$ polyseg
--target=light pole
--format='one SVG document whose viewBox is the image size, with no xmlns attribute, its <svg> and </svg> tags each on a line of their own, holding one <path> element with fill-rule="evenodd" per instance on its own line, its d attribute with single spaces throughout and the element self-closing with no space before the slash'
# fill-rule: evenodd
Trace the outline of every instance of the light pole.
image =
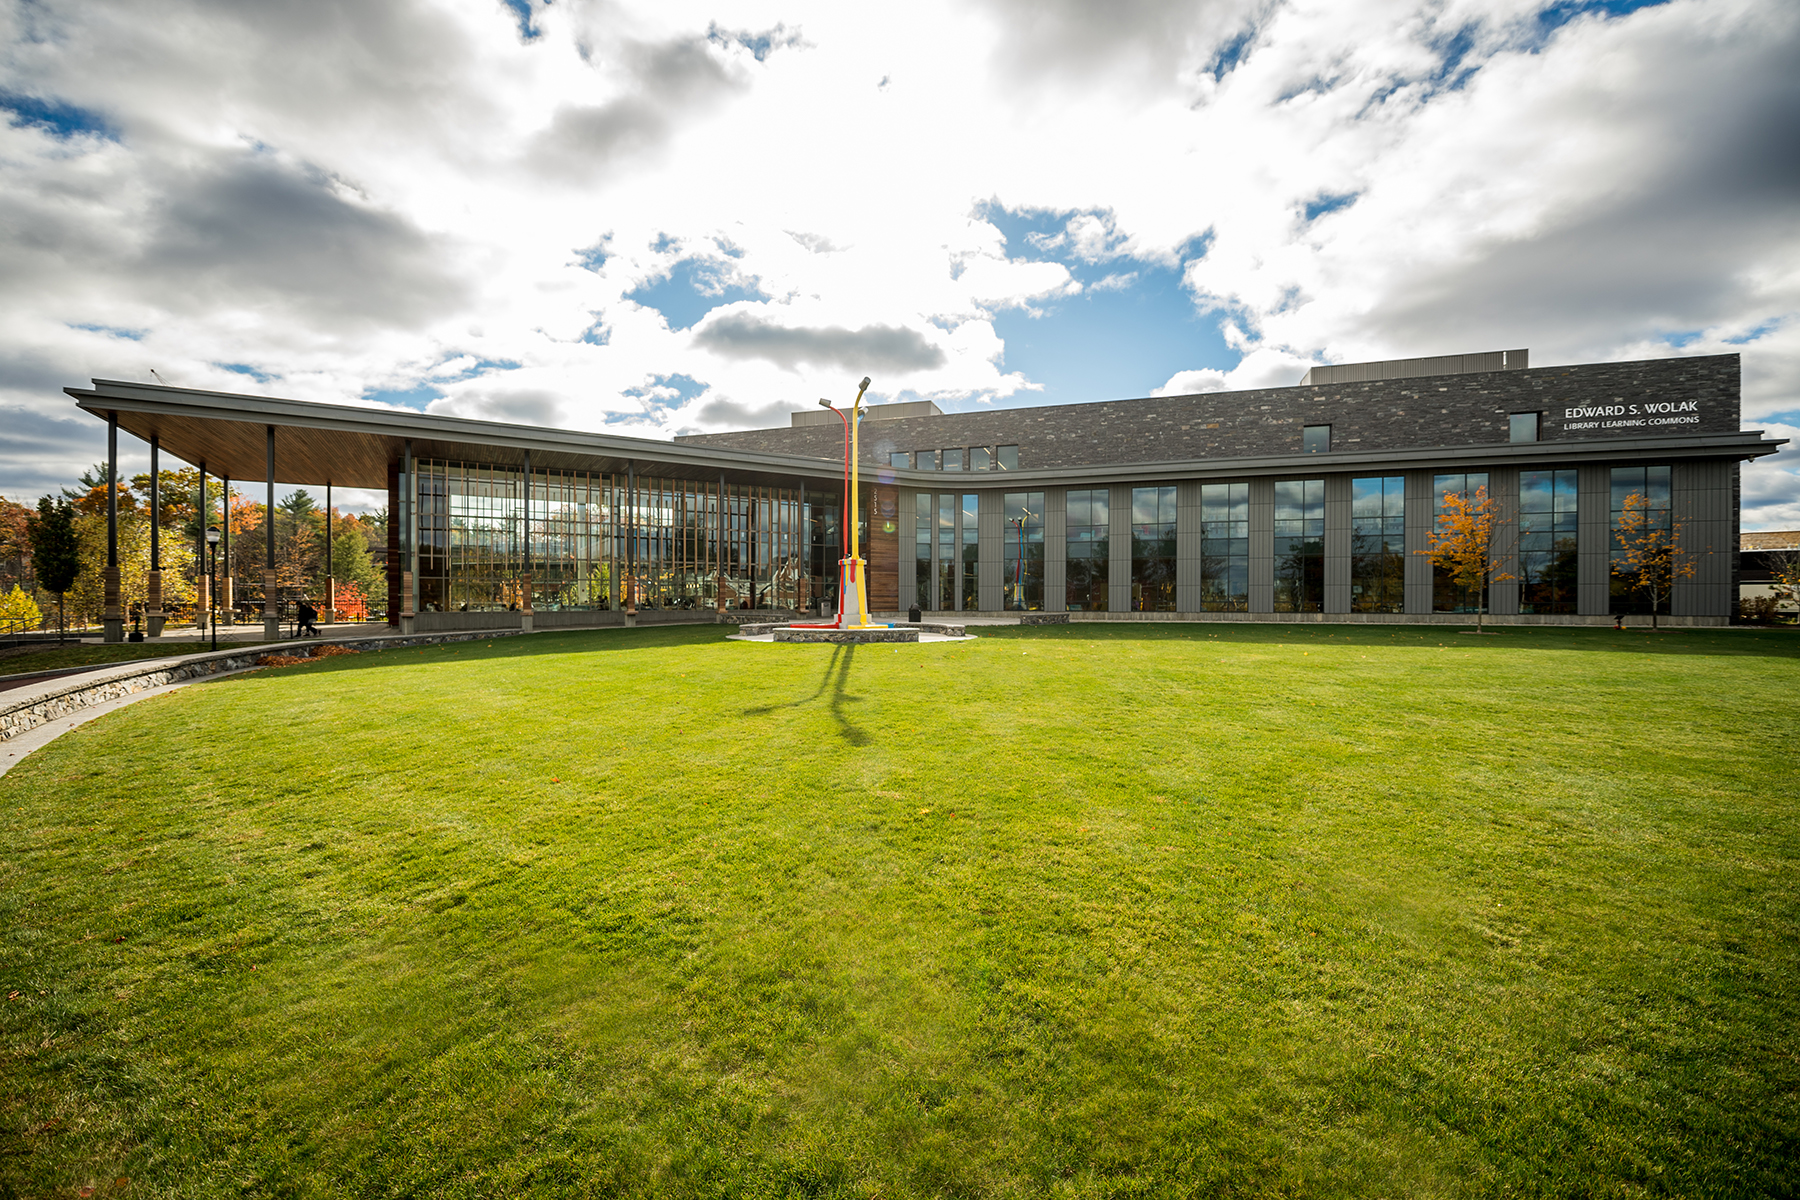
<svg viewBox="0 0 1800 1200">
<path fill-rule="evenodd" d="M 840 563 L 840 580 L 837 609 L 832 626 L 795 626 L 799 628 L 868 628 L 867 604 L 860 549 L 857 506 L 859 483 L 859 466 L 856 460 L 859 449 L 859 426 L 862 415 L 862 399 L 872 380 L 866 376 L 861 382 L 857 396 L 848 414 L 838 409 L 825 398 L 818 403 L 838 414 L 845 427 L 845 500 L 842 516 L 845 551 Z M 846 621 L 846 614 L 853 614 L 854 621 Z"/>
<path fill-rule="evenodd" d="M 217 605 L 216 566 L 217 548 L 222 534 L 218 526 L 208 526 L 205 537 L 209 552 L 209 585 L 208 594 L 210 611 L 209 622 L 211 629 L 211 648 L 216 651 L 217 647 Z"/>
</svg>

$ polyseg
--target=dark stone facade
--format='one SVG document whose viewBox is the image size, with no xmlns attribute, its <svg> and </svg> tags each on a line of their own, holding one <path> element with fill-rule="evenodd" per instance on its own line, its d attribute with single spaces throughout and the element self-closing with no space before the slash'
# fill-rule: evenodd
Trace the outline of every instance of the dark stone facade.
<svg viewBox="0 0 1800 1200">
<path fill-rule="evenodd" d="M 1333 450 L 1395 450 L 1507 443 L 1510 413 L 1539 412 L 1541 441 L 1739 432 L 1740 356 L 1731 354 L 1226 392 L 867 421 L 860 430 L 862 459 L 886 465 L 890 452 L 1017 444 L 1022 470 L 1300 454 L 1304 425 L 1331 425 Z M 841 459 L 842 427 L 837 424 L 680 436 L 678 442 Z"/>
</svg>

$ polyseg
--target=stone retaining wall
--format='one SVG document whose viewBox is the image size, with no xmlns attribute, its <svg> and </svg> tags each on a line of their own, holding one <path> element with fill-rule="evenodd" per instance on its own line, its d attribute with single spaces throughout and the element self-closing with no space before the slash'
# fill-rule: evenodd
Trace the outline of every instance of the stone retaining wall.
<svg viewBox="0 0 1800 1200">
<path fill-rule="evenodd" d="M 45 723 L 121 697 L 191 679 L 254 667 L 264 655 L 335 645 L 360 652 L 519 635 L 517 630 L 363 638 L 329 638 L 260 645 L 140 663 L 124 663 L 75 676 L 66 676 L 0 696 L 0 741 L 8 740 Z"/>
</svg>

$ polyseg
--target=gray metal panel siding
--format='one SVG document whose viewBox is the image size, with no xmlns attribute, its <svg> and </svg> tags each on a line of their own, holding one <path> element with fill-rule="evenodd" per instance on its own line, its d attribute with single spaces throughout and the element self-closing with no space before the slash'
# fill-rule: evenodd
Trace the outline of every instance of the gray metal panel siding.
<svg viewBox="0 0 1800 1200">
<path fill-rule="evenodd" d="M 1324 588 L 1322 610 L 1326 613 L 1347 613 L 1351 611 L 1351 475 L 1336 474 L 1325 476 Z"/>
<path fill-rule="evenodd" d="M 1201 611 L 1202 603 L 1201 514 L 1201 484 L 1196 481 L 1185 481 L 1177 484 L 1177 611 L 1188 613 Z"/>
<path fill-rule="evenodd" d="M 1683 559 L 1696 569 L 1692 578 L 1676 580 L 1672 589 L 1671 614 L 1677 616 L 1729 616 L 1735 593 L 1732 583 L 1732 550 L 1734 546 L 1735 491 L 1732 464 L 1718 460 L 1673 464 L 1672 477 L 1674 516 L 1680 527 L 1678 545 L 1684 552 Z"/>
<path fill-rule="evenodd" d="M 1131 593 L 1131 490 L 1129 486 L 1117 485 L 1110 488 L 1109 513 L 1109 607 L 1112 612 L 1123 612 L 1132 610 Z"/>
<path fill-rule="evenodd" d="M 1274 480 L 1266 478 L 1254 478 L 1249 481 L 1249 549 L 1248 606 L 1251 613 L 1273 613 L 1274 552 L 1273 542 Z"/>
<path fill-rule="evenodd" d="M 1518 555 L 1519 535 L 1518 515 L 1519 505 L 1519 471 L 1509 468 L 1489 472 L 1489 494 L 1496 507 L 1492 555 L 1501 561 L 1496 574 L 1512 576 L 1506 579 L 1495 579 L 1490 582 L 1488 603 L 1490 612 L 1496 615 L 1516 615 L 1519 611 L 1520 592 Z"/>
<path fill-rule="evenodd" d="M 1405 475 L 1405 526 L 1404 611 L 1408 614 L 1428 614 L 1433 610 L 1433 565 L 1426 553 L 1434 520 L 1433 472 L 1428 471 L 1407 471 Z"/>
<path fill-rule="evenodd" d="M 1611 610 L 1610 544 L 1610 469 L 1604 465 L 1584 464 L 1578 467 L 1578 530 L 1577 609 L 1579 615 L 1607 615 Z"/>
<path fill-rule="evenodd" d="M 978 589 L 981 610 L 994 611 L 1003 608 L 1004 498 L 1001 492 L 984 490 L 979 492 L 978 521 L 979 546 Z"/>
<path fill-rule="evenodd" d="M 920 600 L 917 594 L 916 565 L 917 527 L 916 490 L 901 488 L 898 492 L 899 534 L 900 548 L 898 570 L 899 581 L 898 604 L 900 610 L 905 611 Z"/>
<path fill-rule="evenodd" d="M 1044 610 L 1050 612 L 1066 611 L 1066 489 L 1052 488 L 1045 492 L 1044 534 L 1045 538 L 1044 567 L 1045 583 Z"/>
</svg>

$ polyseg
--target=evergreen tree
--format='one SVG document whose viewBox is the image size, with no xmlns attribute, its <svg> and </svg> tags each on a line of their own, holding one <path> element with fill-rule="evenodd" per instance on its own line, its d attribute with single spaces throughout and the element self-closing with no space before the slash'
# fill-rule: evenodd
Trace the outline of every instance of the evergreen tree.
<svg viewBox="0 0 1800 1200">
<path fill-rule="evenodd" d="M 74 526 L 75 510 L 67 499 L 54 499 L 47 496 L 40 499 L 37 513 L 28 521 L 28 532 L 38 586 L 58 596 L 59 630 L 66 630 L 64 611 L 64 596 L 75 581 L 80 571 L 79 547 Z"/>
</svg>

